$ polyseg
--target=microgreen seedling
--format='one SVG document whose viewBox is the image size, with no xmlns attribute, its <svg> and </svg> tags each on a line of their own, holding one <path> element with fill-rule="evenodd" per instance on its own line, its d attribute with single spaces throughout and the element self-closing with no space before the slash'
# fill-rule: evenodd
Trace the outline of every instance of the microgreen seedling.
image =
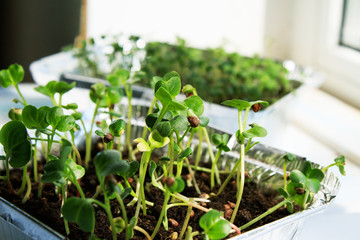
<svg viewBox="0 0 360 240">
<path fill-rule="evenodd" d="M 91 234 L 90 239 L 97 239 L 95 235 L 95 208 L 101 207 L 108 217 L 113 240 L 117 239 L 119 233 L 124 234 L 126 240 L 132 238 L 135 230 L 142 233 L 148 239 L 155 239 L 161 227 L 167 230 L 173 225 L 182 224 L 182 229 L 171 234 L 171 238 L 178 238 L 192 239 L 194 235 L 203 234 L 205 239 L 220 239 L 226 237 L 232 228 L 240 235 L 240 229 L 233 224 L 241 202 L 245 179 L 245 154 L 259 142 L 251 142 L 254 138 L 267 136 L 267 130 L 255 123 L 247 125 L 247 120 L 250 109 L 257 113 L 261 105 L 268 105 L 263 101 L 249 102 L 237 99 L 226 101 L 222 104 L 238 109 L 239 129 L 234 136 L 240 146 L 240 155 L 232 170 L 220 172 L 228 174 L 225 182 L 221 184 L 217 166 L 222 154 L 231 150 L 228 146 L 229 135 L 216 133 L 210 138 L 206 128 L 210 120 L 204 116 L 204 103 L 193 86 L 187 85 L 183 89 L 187 99 L 180 100 L 181 79 L 178 73 L 170 72 L 161 77 L 155 77 L 153 81 L 154 96 L 153 107 L 144 120 L 146 124 L 143 138 L 135 138 L 136 149 L 132 152 L 130 139 L 132 114 L 131 110 L 132 86 L 135 78 L 127 70 L 119 69 L 108 77 L 109 87 L 99 82 L 91 86 L 90 97 L 95 104 L 90 130 L 86 131 L 84 121 L 76 103 L 62 104 L 62 96 L 76 85 L 53 81 L 35 90 L 51 98 L 54 106 L 38 106 L 28 105 L 18 89 L 17 83 L 23 79 L 23 71 L 20 65 L 14 65 L 0 72 L 1 86 L 6 87 L 12 85 L 17 89 L 22 99 L 23 109 L 12 109 L 8 112 L 11 120 L 0 129 L 0 142 L 3 146 L 5 154 L 0 156 L 0 160 L 5 162 L 6 176 L 0 177 L 8 182 L 10 191 L 15 192 L 10 181 L 10 167 L 23 168 L 23 179 L 18 194 L 25 190 L 23 202 L 31 196 L 31 181 L 26 168 L 33 154 L 34 181 L 37 182 L 37 176 L 41 176 L 38 193 L 39 198 L 45 183 L 51 183 L 56 186 L 54 190 L 62 203 L 61 212 L 63 216 L 66 234 L 70 234 L 70 226 L 68 222 L 75 222 L 82 230 Z M 312 198 L 320 189 L 326 171 L 332 166 L 337 166 L 341 174 L 345 175 L 345 160 L 343 156 L 335 159 L 333 163 L 321 170 L 313 167 L 310 162 L 305 162 L 304 169 L 290 171 L 290 180 L 286 180 L 287 163 L 297 158 L 291 154 L 283 155 L 284 162 L 284 187 L 278 191 L 285 198 L 279 203 L 240 228 L 244 229 L 285 205 L 290 213 L 294 211 L 293 203 L 300 205 L 305 210 Z M 215 181 L 220 186 L 219 195 L 236 173 L 237 199 L 229 222 L 222 218 L 220 212 L 205 207 L 205 203 L 211 200 L 212 193 L 205 193 L 206 197 L 202 196 L 192 169 L 209 173 L 211 191 L 215 186 Z M 164 195 L 161 211 L 151 234 L 136 223 L 154 209 L 148 210 L 158 202 L 146 201 L 146 195 L 153 188 L 160 190 Z M 106 148 L 95 156 L 93 163 L 89 165 L 94 122 L 98 128 L 94 132 L 103 139 Z M 97 178 L 95 183 L 96 193 L 91 197 L 82 188 L 88 166 L 93 167 Z M 81 122 L 85 135 L 86 148 L 84 165 L 75 144 L 75 131 L 81 129 L 77 122 Z M 129 100 L 127 122 L 121 119 L 116 107 L 123 94 L 122 86 Z M 48 146 L 44 151 L 45 162 L 42 173 L 37 173 L 36 145 L 38 141 Z M 203 231 L 192 232 L 190 217 L 193 209 L 206 212 L 200 219 L 199 224 Z M 168 218 L 168 209 L 181 206 L 187 208 L 186 218 L 182 222 L 174 217 Z M 203 149 L 202 142 L 207 144 L 211 167 L 197 167 Z M 185 178 L 189 187 L 194 186 L 199 196 L 190 198 L 181 194 L 186 186 Z M 130 159 L 122 159 L 121 148 L 122 139 L 128 146 Z M 134 215 L 128 218 L 124 201 L 128 196 L 132 198 L 126 206 L 131 207 L 135 206 Z M 155 159 L 152 154 L 159 148 L 167 149 L 166 153 Z M 131 161 L 135 153 L 141 154 L 141 161 Z M 199 143 L 193 155 L 194 139 L 197 135 Z M 109 118 L 95 121 L 100 112 Z M 196 154 L 195 164 L 190 164 L 191 156 Z M 116 202 L 118 206 L 115 215 L 111 210 Z M 53 151 L 56 144 L 62 147 L 57 153 Z M 188 174 L 182 177 L 183 167 L 187 167 Z M 144 180 L 149 172 L 151 184 Z M 77 197 L 73 196 L 71 189 L 77 189 Z M 35 133 L 34 137 L 28 135 L 28 129 Z M 214 144 L 218 150 L 215 157 L 213 151 Z M 113 149 L 117 139 L 118 149 Z"/>
<path fill-rule="evenodd" d="M 256 144 L 252 144 L 252 138 L 257 137 L 264 137 L 267 135 L 267 131 L 259 125 L 255 124 L 250 124 L 251 129 L 246 130 L 246 125 L 248 114 L 252 106 L 256 104 L 260 104 L 268 105 L 268 103 L 264 101 L 249 102 L 237 99 L 232 99 L 234 100 L 229 100 L 222 103 L 224 105 L 237 108 L 238 110 L 238 119 L 239 129 L 236 133 L 237 140 L 241 147 L 240 152 L 240 156 L 233 169 L 217 193 L 219 194 L 222 192 L 226 185 L 230 180 L 237 169 L 237 176 L 236 180 L 237 184 L 237 198 L 236 205 L 231 218 L 230 222 L 233 223 L 235 219 L 241 200 L 243 192 L 245 181 L 245 154 L 250 148 Z M 248 138 L 247 145 L 245 149 L 245 139 Z M 242 116 L 244 110 L 245 111 L 244 120 Z"/>
<path fill-rule="evenodd" d="M 288 153 L 283 156 L 284 161 L 283 168 L 283 173 L 284 185 L 284 189 L 287 189 L 287 180 L 288 182 L 287 178 L 288 178 L 286 167 L 287 169 L 287 164 L 288 162 L 292 162 L 296 160 L 296 156 L 294 154 Z"/>
<path fill-rule="evenodd" d="M 22 66 L 18 64 L 11 64 L 8 69 L 4 69 L 0 71 L 0 84 L 3 88 L 7 88 L 11 85 L 15 87 L 15 88 L 22 100 L 22 102 L 20 102 L 24 105 L 28 105 L 20 90 L 18 86 L 19 83 L 23 81 L 24 75 L 24 70 Z"/>
<path fill-rule="evenodd" d="M 220 217 L 220 212 L 216 210 L 211 210 L 203 215 L 200 219 L 199 223 L 200 227 L 204 230 L 204 233 L 205 239 L 222 239 L 226 237 L 230 232 L 231 230 L 231 226 L 229 222 L 225 220 Z"/>
</svg>

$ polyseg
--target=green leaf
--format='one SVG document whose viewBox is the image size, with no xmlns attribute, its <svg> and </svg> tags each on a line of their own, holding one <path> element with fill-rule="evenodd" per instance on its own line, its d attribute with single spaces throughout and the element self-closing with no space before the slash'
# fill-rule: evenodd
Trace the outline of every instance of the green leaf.
<svg viewBox="0 0 360 240">
<path fill-rule="evenodd" d="M 321 171 L 323 170 L 317 169 L 312 169 L 312 170 L 309 175 L 308 178 L 315 179 L 317 179 L 320 183 L 324 178 L 325 176 L 323 172 Z"/>
<path fill-rule="evenodd" d="M 221 134 L 214 133 L 212 136 L 212 140 L 214 144 L 214 145 L 218 146 L 220 145 L 224 145 L 226 146 L 229 140 L 229 136 L 228 134 L 224 134 L 220 135 Z"/>
<path fill-rule="evenodd" d="M 17 108 L 16 110 L 14 107 L 11 107 L 10 111 L 9 109 L 8 115 L 9 119 L 13 120 L 17 120 L 22 121 L 22 109 Z"/>
<path fill-rule="evenodd" d="M 188 125 L 188 121 L 186 117 L 187 116 L 181 115 L 177 115 L 172 119 L 170 120 L 171 128 L 177 131 L 185 131 L 187 129 Z"/>
<path fill-rule="evenodd" d="M 104 150 L 106 151 L 99 152 L 95 157 L 94 162 L 97 174 L 99 174 L 101 177 L 106 176 L 110 174 L 117 174 L 121 176 L 126 176 L 126 175 L 130 168 L 129 164 L 127 161 L 120 159 L 122 158 L 120 152 L 119 152 L 115 150 Z"/>
<path fill-rule="evenodd" d="M 266 129 L 262 127 L 257 125 L 258 126 L 255 126 L 249 129 L 245 132 L 244 131 L 243 136 L 247 138 L 260 137 L 264 137 L 268 134 L 267 133 Z"/>
<path fill-rule="evenodd" d="M 65 184 L 65 179 L 64 181 L 63 175 L 61 171 L 47 171 L 49 172 L 45 172 L 41 177 L 41 182 L 44 183 L 52 183 L 56 185 L 60 184 L 61 185 Z M 59 160 L 53 160 L 55 161 L 51 161 L 48 163 L 46 164 L 51 164 L 49 163 L 55 164 L 52 162 L 59 162 Z"/>
<path fill-rule="evenodd" d="M 64 184 L 65 182 L 64 176 L 65 172 L 64 173 L 65 165 L 65 161 L 55 160 L 51 160 L 46 163 L 44 167 L 44 173 L 41 178 L 41 181 L 44 183 L 52 183 L 56 184 L 57 183 Z"/>
<path fill-rule="evenodd" d="M 170 188 L 169 186 L 169 190 L 173 193 L 180 193 L 184 190 L 185 186 L 185 182 L 183 181 L 181 177 L 175 177 L 175 182 Z"/>
<path fill-rule="evenodd" d="M 27 128 L 32 129 L 42 129 L 46 128 L 49 124 L 46 120 L 47 115 L 51 108 L 47 106 L 43 106 L 38 109 L 34 106 L 30 105 L 28 105 L 23 108 L 22 114 L 23 122 Z"/>
<path fill-rule="evenodd" d="M 226 237 L 230 232 L 231 230 L 231 226 L 229 222 L 225 220 L 220 217 L 220 212 L 216 210 L 210 210 L 210 211 L 204 214 L 200 219 L 199 223 L 200 227 L 204 230 L 205 234 L 211 239 L 222 239 Z"/>
<path fill-rule="evenodd" d="M 157 167 L 156 163 L 152 160 L 150 162 L 149 171 L 149 175 L 151 179 L 152 183 L 153 186 L 158 188 L 161 189 L 162 189 L 158 182 L 157 182 L 155 178 L 155 174 L 154 173 Z"/>
<path fill-rule="evenodd" d="M 58 94 L 62 95 L 74 88 L 76 86 L 76 82 L 71 82 L 73 83 L 69 84 L 68 83 L 64 81 L 60 81 L 56 83 L 55 88 L 55 92 L 60 93 Z"/>
<path fill-rule="evenodd" d="M 174 99 L 169 103 L 169 110 L 176 111 L 182 111 L 186 109 L 186 105 L 182 102 L 178 100 Z"/>
<path fill-rule="evenodd" d="M 164 107 L 171 103 L 172 102 L 172 98 L 170 94 L 164 87 L 160 87 L 156 92 L 155 94 L 156 98 L 160 101 L 163 106 Z"/>
<path fill-rule="evenodd" d="M 266 101 L 260 100 L 256 100 L 258 101 L 253 101 L 249 102 L 251 106 L 255 105 L 256 104 L 261 104 L 265 106 L 268 106 L 270 104 Z"/>
<path fill-rule="evenodd" d="M 334 159 L 334 161 L 336 164 L 336 165 L 339 169 L 340 172 L 344 177 L 346 174 L 344 165 L 346 164 L 345 159 L 345 157 L 344 156 L 340 156 L 340 157 Z"/>
<path fill-rule="evenodd" d="M 294 211 L 293 204 L 291 202 L 287 202 L 289 203 L 286 203 L 286 208 L 289 213 L 293 213 Z"/>
<path fill-rule="evenodd" d="M 189 147 L 187 148 L 180 153 L 178 157 L 181 159 L 185 158 L 192 154 L 192 149 Z"/>
<path fill-rule="evenodd" d="M 296 156 L 294 154 L 290 153 L 286 153 L 283 157 L 283 159 L 289 162 L 295 161 L 296 160 Z"/>
<path fill-rule="evenodd" d="M 108 75 L 107 79 L 109 82 L 111 86 L 119 87 L 126 84 L 126 82 L 129 78 L 130 76 L 130 72 L 127 70 L 123 69 L 119 69 L 113 74 Z"/>
<path fill-rule="evenodd" d="M 171 125 L 169 121 L 163 121 L 159 122 L 156 126 L 157 131 L 158 131 L 162 137 L 166 137 L 169 136 L 169 135 L 171 131 Z"/>
<path fill-rule="evenodd" d="M 106 90 L 106 106 L 113 105 L 111 104 L 116 104 L 120 102 L 124 95 L 123 90 L 121 88 L 115 87 L 108 87 Z"/>
<path fill-rule="evenodd" d="M 95 130 L 95 134 L 98 136 L 103 138 L 105 136 L 105 132 L 100 130 Z"/>
<path fill-rule="evenodd" d="M 109 128 L 110 132 L 113 136 L 118 137 L 119 137 L 124 133 L 126 124 L 124 120 L 122 119 L 118 119 L 114 121 L 109 125 Z"/>
<path fill-rule="evenodd" d="M 167 89 L 171 96 L 174 97 L 178 95 L 180 93 L 181 89 L 181 82 L 180 78 L 176 76 L 177 77 L 172 77 L 168 80 L 165 82 L 163 86 Z"/>
<path fill-rule="evenodd" d="M 166 73 L 163 78 L 164 81 L 167 81 L 171 79 L 172 78 L 179 78 L 180 80 L 180 76 L 176 71 L 172 71 L 167 73 Z"/>
<path fill-rule="evenodd" d="M 134 231 L 133 230 L 137 222 L 137 217 L 135 216 L 131 218 L 129 222 L 128 228 L 125 230 L 127 231 L 130 238 L 132 238 L 134 234 Z"/>
<path fill-rule="evenodd" d="M 148 114 L 145 119 L 146 125 L 150 128 L 152 128 L 154 125 L 158 117 L 158 113 L 150 113 L 152 114 Z"/>
<path fill-rule="evenodd" d="M 90 97 L 93 102 L 96 103 L 97 100 L 100 99 L 104 99 L 106 96 L 106 86 L 102 83 L 96 83 L 91 86 Z"/>
<path fill-rule="evenodd" d="M 155 89 L 156 83 L 161 80 L 162 80 L 162 78 L 158 76 L 154 76 L 150 81 L 150 85 L 152 89 Z"/>
<path fill-rule="evenodd" d="M 233 107 L 238 109 L 238 111 L 241 111 L 247 108 L 251 107 L 250 103 L 246 101 L 238 99 L 235 99 L 231 100 L 227 100 L 221 103 L 222 104 L 228 106 Z"/>
<path fill-rule="evenodd" d="M 202 99 L 198 96 L 197 96 L 194 95 L 189 97 L 184 100 L 185 103 L 188 108 L 192 109 L 195 114 L 195 115 L 199 116 L 203 114 L 204 110 L 204 107 Z"/>
<path fill-rule="evenodd" d="M 114 221 L 114 222 L 116 233 L 121 233 L 125 228 L 126 230 L 126 227 L 124 219 L 120 217 L 117 217 L 113 219 Z"/>
<path fill-rule="evenodd" d="M 15 168 L 23 167 L 30 161 L 32 153 L 31 152 L 31 144 L 28 138 L 28 134 L 25 125 L 19 121 L 15 120 L 7 123 L 1 128 L 0 135 L 0 142 L 3 146 L 6 156 L 9 160 L 10 165 Z"/>
<path fill-rule="evenodd" d="M 49 97 L 54 97 L 55 92 L 56 94 L 56 89 L 57 81 L 53 80 L 54 81 L 50 81 L 44 86 L 38 86 L 34 88 L 37 92 L 41 93 Z"/>
<path fill-rule="evenodd" d="M 75 120 L 73 116 L 69 115 L 62 115 L 56 127 L 57 130 L 61 132 L 65 132 L 70 130 L 74 128 L 75 126 Z"/>
<path fill-rule="evenodd" d="M 80 120 L 82 117 L 82 113 L 78 112 L 73 113 L 71 114 L 74 118 L 76 120 Z"/>
<path fill-rule="evenodd" d="M 66 105 L 64 105 L 66 106 L 62 105 L 62 108 L 72 110 L 76 110 L 78 108 L 78 104 L 76 103 L 71 103 Z"/>
<path fill-rule="evenodd" d="M 305 183 L 306 188 L 311 192 L 316 193 L 320 190 L 321 186 L 320 181 L 316 179 L 308 178 L 307 180 L 306 178 L 304 185 Z"/>
<path fill-rule="evenodd" d="M 129 165 L 130 167 L 125 177 L 128 178 L 132 177 L 138 170 L 139 168 L 139 162 L 137 161 L 132 161 L 128 163 L 130 164 Z"/>
<path fill-rule="evenodd" d="M 297 170 L 293 170 L 290 174 L 290 179 L 295 183 L 305 183 L 305 182 L 307 178 L 301 171 Z"/>
<path fill-rule="evenodd" d="M 24 75 L 24 71 L 21 65 L 17 64 L 11 64 L 8 69 L 5 69 L 0 71 L 0 85 L 4 88 L 6 88 L 11 85 L 15 86 L 16 85 L 23 80 Z"/>
<path fill-rule="evenodd" d="M 84 199 L 73 197 L 69 197 L 71 198 L 67 199 L 62 208 L 62 213 L 66 219 L 70 222 L 74 222 L 78 224 L 81 229 L 86 232 L 92 232 L 95 226 L 95 212 L 90 199 Z"/>
<path fill-rule="evenodd" d="M 151 148 L 159 148 L 163 147 L 168 144 L 170 140 L 169 139 L 168 137 L 162 137 L 160 133 L 155 129 L 154 132 L 153 130 L 149 136 L 149 140 Z"/>
<path fill-rule="evenodd" d="M 72 143 L 69 141 L 65 139 L 63 139 L 61 140 L 62 144 L 60 154 L 59 160 L 60 159 L 61 161 L 65 161 L 68 157 L 72 151 Z"/>
<path fill-rule="evenodd" d="M 85 174 L 85 168 L 80 165 L 76 164 L 74 160 L 70 158 L 67 158 L 65 164 L 66 167 L 65 172 L 69 179 L 70 179 L 73 181 L 75 181 L 82 178 Z M 75 175 L 75 179 L 72 179 L 72 177 L 71 170 L 74 175 Z"/>
<path fill-rule="evenodd" d="M 286 200 L 289 196 L 289 195 L 283 188 L 279 188 L 278 191 Z"/>
<path fill-rule="evenodd" d="M 203 116 L 199 116 L 200 123 L 198 124 L 202 127 L 207 127 L 209 123 L 210 119 L 207 117 Z"/>
<path fill-rule="evenodd" d="M 49 124 L 55 129 L 61 119 L 61 118 L 63 115 L 63 111 L 60 107 L 56 106 L 54 107 L 52 107 L 48 112 L 46 116 L 46 122 Z"/>
<path fill-rule="evenodd" d="M 151 149 L 148 143 L 142 138 L 138 138 L 134 140 L 133 140 L 136 144 L 137 142 L 137 147 L 140 152 L 146 152 L 151 151 Z"/>
</svg>

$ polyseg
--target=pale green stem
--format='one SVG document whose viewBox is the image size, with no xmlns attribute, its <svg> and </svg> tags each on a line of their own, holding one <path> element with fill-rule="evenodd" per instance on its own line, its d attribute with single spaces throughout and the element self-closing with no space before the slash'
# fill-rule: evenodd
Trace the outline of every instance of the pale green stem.
<svg viewBox="0 0 360 240">
<path fill-rule="evenodd" d="M 287 187 L 287 172 L 286 170 L 287 166 L 287 162 L 285 159 L 283 166 L 283 174 L 284 188 L 286 191 Z"/>
<path fill-rule="evenodd" d="M 245 148 L 244 144 L 241 144 L 240 166 L 238 169 L 237 182 L 238 189 L 236 190 L 238 191 L 236 204 L 234 209 L 233 212 L 230 222 L 233 223 L 237 214 L 242 198 L 244 188 L 245 178 L 245 163 L 244 159 L 245 155 Z M 240 174 L 240 178 L 239 176 Z"/>
<path fill-rule="evenodd" d="M 330 167 L 335 166 L 338 164 L 336 163 L 332 163 L 334 164 L 330 164 L 329 166 L 323 168 L 322 171 L 325 172 L 330 168 Z"/>
<path fill-rule="evenodd" d="M 33 168 L 34 182 L 37 183 L 38 183 L 38 176 L 37 161 L 37 149 L 36 144 L 37 146 L 37 140 L 35 140 L 35 145 L 33 153 Z"/>
<path fill-rule="evenodd" d="M 63 202 L 62 206 L 64 205 L 67 199 L 66 189 L 65 189 L 67 185 L 65 184 L 64 188 L 63 186 L 62 188 L 62 192 Z M 65 229 L 66 233 L 66 235 L 69 235 L 70 233 L 69 224 L 68 226 L 68 221 L 64 218 L 63 217 Z"/>
<path fill-rule="evenodd" d="M 32 186 L 31 188 L 31 181 L 29 176 L 27 174 L 26 176 L 27 190 L 22 201 L 23 205 L 29 198 L 31 193 Z"/>
<path fill-rule="evenodd" d="M 135 225 L 133 229 L 140 232 L 144 234 L 147 239 L 148 240 L 152 240 L 151 236 L 142 228 L 137 226 L 136 227 Z"/>
<path fill-rule="evenodd" d="M 248 116 L 249 110 L 252 108 L 250 107 L 245 110 L 245 114 L 243 124 L 243 128 L 242 128 L 244 132 L 246 129 L 246 124 Z"/>
<path fill-rule="evenodd" d="M 200 127 L 203 131 L 205 137 L 206 143 L 207 141 L 209 155 L 212 163 L 213 165 L 215 161 L 215 157 L 211 147 L 211 144 L 209 136 L 207 131 L 206 128 Z M 216 180 L 219 185 L 221 184 L 221 182 L 217 166 L 215 164 L 215 172 Z"/>
<path fill-rule="evenodd" d="M 79 193 L 81 198 L 84 199 L 86 198 L 84 193 L 78 181 L 77 180 L 75 175 L 71 169 L 70 172 L 74 181 L 71 182 L 75 185 L 75 186 L 77 189 Z"/>
<path fill-rule="evenodd" d="M 168 172 L 169 170 L 169 175 L 172 175 L 173 173 L 173 167 L 175 159 L 174 144 L 174 140 L 173 133 L 171 132 L 169 137 L 170 141 L 168 147 L 168 152 L 170 160 L 169 163 L 169 167 Z"/>
<path fill-rule="evenodd" d="M 188 206 L 188 207 L 185 219 L 180 233 L 179 238 L 180 239 L 182 239 L 187 228 L 187 227 L 190 217 L 192 209 L 192 206 Z"/>
<path fill-rule="evenodd" d="M 154 124 L 152 129 L 155 129 L 158 123 L 162 120 L 164 116 L 167 111 L 169 105 L 165 105 L 161 110 L 159 116 L 156 121 L 155 124 Z"/>
<path fill-rule="evenodd" d="M 217 162 L 221 155 L 221 152 L 223 151 L 219 150 L 218 151 L 215 158 L 213 165 L 212 163 L 211 174 L 211 191 L 214 187 L 215 183 L 215 166 L 217 166 Z"/>
<path fill-rule="evenodd" d="M 148 151 L 150 152 L 143 152 L 140 164 L 139 171 L 139 177 L 140 175 L 139 182 L 139 193 L 137 205 L 135 213 L 136 218 L 138 219 L 141 205 L 143 206 L 143 214 L 146 215 L 146 204 L 145 200 L 144 183 L 148 163 L 150 159 L 151 153 L 153 151 Z"/>
<path fill-rule="evenodd" d="M 186 148 L 190 147 L 191 144 L 194 136 L 194 132 L 192 131 L 190 135 L 189 139 L 187 143 Z"/>
<path fill-rule="evenodd" d="M 162 223 L 162 221 L 166 211 L 167 211 L 167 205 L 170 198 L 170 190 L 166 190 L 165 193 L 164 201 L 163 203 L 162 210 L 158 219 L 157 223 L 153 232 L 151 236 L 151 239 L 154 239 Z"/>
<path fill-rule="evenodd" d="M 221 186 L 217 194 L 218 195 L 222 193 L 222 192 L 225 188 L 228 183 L 232 178 L 238 167 L 241 161 L 240 157 L 237 162 L 235 164 L 228 176 L 224 182 Z"/>
<path fill-rule="evenodd" d="M 198 133 L 199 135 L 199 141 L 197 151 L 195 165 L 196 169 L 197 168 L 200 161 L 202 147 L 202 143 L 203 135 L 201 130 L 200 128 Z"/>
<path fill-rule="evenodd" d="M 147 114 L 148 116 L 152 111 L 154 106 L 157 100 L 157 99 L 158 98 L 154 97 L 151 103 L 148 111 Z M 142 137 L 144 140 L 145 138 L 147 133 L 147 129 L 148 130 L 146 126 L 145 126 L 143 130 Z"/>
<path fill-rule="evenodd" d="M 201 194 L 201 192 L 196 181 L 195 175 L 191 168 L 191 165 L 188 159 L 189 158 L 185 158 L 185 161 L 187 165 L 189 173 L 191 176 L 193 184 L 195 189 L 198 194 Z"/>
<path fill-rule="evenodd" d="M 121 136 L 118 137 L 118 142 L 117 149 L 120 153 L 121 151 Z"/>
<path fill-rule="evenodd" d="M 191 128 L 189 125 L 188 127 L 181 138 L 177 141 L 178 145 L 180 145 L 180 144 L 188 132 Z"/>
<path fill-rule="evenodd" d="M 113 240 L 116 240 L 117 238 L 116 228 L 115 223 L 114 223 L 112 214 L 111 210 L 110 201 L 108 197 L 106 192 L 104 190 L 104 203 L 102 207 L 103 207 L 108 217 L 109 222 L 112 229 L 112 236 Z M 99 178 L 100 185 L 102 189 L 105 189 L 104 177 L 100 177 L 97 173 L 98 180 Z M 94 201 L 97 201 L 93 199 L 91 199 Z"/>
<path fill-rule="evenodd" d="M 128 220 L 126 212 L 126 209 L 122 199 L 120 195 L 118 194 L 116 194 L 116 198 L 118 201 L 120 205 L 123 217 L 125 224 L 125 231 L 128 227 Z M 129 238 L 128 231 L 126 231 L 125 239 L 128 240 Z"/>
<path fill-rule="evenodd" d="M 27 172 L 27 163 L 23 168 L 22 183 L 20 188 L 17 192 L 16 194 L 20 194 L 24 191 L 26 186 Z"/>
<path fill-rule="evenodd" d="M 85 142 L 86 140 L 86 146 L 85 163 L 85 167 L 87 168 L 91 158 L 92 136 L 93 126 L 95 122 L 95 118 L 97 114 L 101 99 L 97 99 L 94 112 L 93 115 L 90 127 L 90 131 L 87 133 L 85 137 L 86 137 Z M 84 129 L 85 131 L 85 128 Z"/>
<path fill-rule="evenodd" d="M 129 160 L 132 160 L 133 158 L 132 153 L 133 147 L 132 149 L 131 136 L 131 126 L 132 110 L 132 106 L 131 102 L 132 98 L 132 89 L 131 85 L 125 85 L 124 87 L 127 95 L 128 101 L 128 118 L 127 127 L 126 138 L 126 142 L 128 147 L 129 155 Z"/>
<path fill-rule="evenodd" d="M 240 161 L 240 165 L 237 170 L 237 199 L 235 207 L 233 211 L 232 218 L 231 216 L 230 222 L 233 223 L 237 214 L 237 212 L 239 208 L 243 193 L 244 186 L 245 180 L 245 146 L 243 141 L 242 139 L 240 153 L 240 157 L 238 161 Z M 238 113 L 239 129 L 241 134 L 244 132 L 245 128 L 243 128 L 242 121 L 242 116 L 241 111 L 238 111 Z"/>
<path fill-rule="evenodd" d="M 302 206 L 301 207 L 303 211 L 306 207 L 307 200 L 309 196 L 310 193 L 308 189 L 307 191 L 305 188 L 305 195 Z"/>
<path fill-rule="evenodd" d="M 26 101 L 19 88 L 17 83 L 15 84 L 14 85 L 14 86 L 16 90 L 21 98 L 23 102 L 24 106 L 28 105 Z"/>
<path fill-rule="evenodd" d="M 272 213 L 276 210 L 278 209 L 285 204 L 291 201 L 291 198 L 284 200 L 273 207 L 269 209 L 265 212 L 249 222 L 240 227 L 239 226 L 240 230 L 243 230 L 248 227 L 265 217 Z"/>
</svg>

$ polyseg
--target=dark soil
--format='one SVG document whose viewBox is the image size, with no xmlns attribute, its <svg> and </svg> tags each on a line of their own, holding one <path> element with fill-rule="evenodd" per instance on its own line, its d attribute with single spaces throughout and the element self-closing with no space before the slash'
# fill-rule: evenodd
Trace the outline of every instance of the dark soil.
<svg viewBox="0 0 360 240">
<path fill-rule="evenodd" d="M 10 192 L 7 182 L 0 181 L 0 196 L 6 199 L 60 233 L 66 236 L 64 227 L 63 220 L 60 216 L 61 200 L 61 196 L 56 194 L 52 184 L 44 184 L 41 198 L 37 198 L 38 190 L 38 184 L 32 182 L 32 191 L 30 199 L 24 204 L 21 202 L 23 195 L 17 195 Z M 276 191 L 272 190 L 259 192 L 257 187 L 252 181 L 246 183 L 243 197 L 235 223 L 236 226 L 241 226 L 267 210 L 277 204 L 281 199 Z M 147 200 L 157 203 L 155 207 L 149 208 L 146 216 L 139 215 L 138 226 L 144 229 L 151 234 L 156 224 L 157 219 L 160 213 L 163 199 L 163 193 L 159 190 L 149 185 L 150 191 L 146 193 Z M 231 205 L 236 202 L 236 189 L 235 182 L 230 182 L 221 196 L 211 197 L 211 202 L 204 204 L 205 207 L 212 208 L 225 212 L 225 216 L 231 216 Z M 173 207 L 168 210 L 169 228 L 168 233 L 162 226 L 155 239 L 170 239 L 168 235 L 174 232 L 180 233 L 182 224 L 186 214 L 187 207 Z M 96 236 L 102 239 L 112 239 L 112 237 L 107 216 L 102 208 L 95 206 L 96 227 L 95 232 Z M 90 174 L 95 170 L 89 169 L 86 175 L 82 178 L 81 185 L 87 198 L 92 197 L 98 184 L 98 182 L 94 174 Z M 247 231 L 262 225 L 284 217 L 289 214 L 286 209 L 281 208 L 247 229 Z M 81 231 L 76 224 L 70 223 L 70 229 L 71 233 L 67 239 L 89 239 L 89 234 Z M 209 180 L 209 176 L 203 173 L 198 172 L 196 178 L 199 186 L 202 192 L 210 193 L 208 184 Z M 11 181 L 15 190 L 21 186 L 22 170 L 13 170 L 11 174 Z M 201 230 L 198 224 L 199 220 L 203 213 L 197 209 L 193 209 L 195 214 L 190 220 L 189 224 L 193 227 L 193 231 Z M 188 197 L 199 197 L 193 187 L 186 187 L 182 194 Z M 121 213 L 119 205 L 116 201 L 112 202 L 113 217 L 120 217 Z M 127 207 L 127 213 L 130 219 L 134 214 L 135 208 Z M 134 239 L 145 239 L 144 235 L 139 232 L 135 231 Z M 69 196 L 78 195 L 74 187 L 70 185 L 69 192 Z M 126 204 L 131 200 L 131 196 L 124 200 Z M 124 235 L 120 234 L 117 239 L 125 239 Z M 97 198 L 102 201 L 102 195 Z M 202 239 L 200 236 L 194 239 Z"/>
</svg>

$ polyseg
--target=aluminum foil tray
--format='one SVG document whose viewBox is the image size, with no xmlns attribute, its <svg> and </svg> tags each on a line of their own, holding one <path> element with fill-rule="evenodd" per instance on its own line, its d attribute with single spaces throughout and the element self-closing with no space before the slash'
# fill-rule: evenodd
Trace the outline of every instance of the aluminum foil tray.
<svg viewBox="0 0 360 240">
<path fill-rule="evenodd" d="M 339 182 L 334 173 L 327 171 L 321 189 L 314 197 L 308 209 L 291 215 L 234 237 L 230 240 L 255 239 L 267 239 L 282 240 L 297 239 L 299 231 L 300 231 L 305 218 L 313 214 L 323 211 L 333 201 L 337 194 L 340 186 Z M 0 236 L 6 236 L 5 239 L 42 239 L 46 240 L 65 239 L 65 237 L 52 230 L 0 197 Z M 276 189 L 282 185 L 282 173 L 283 157 L 286 152 L 260 144 L 258 144 L 246 154 L 246 169 L 256 181 L 259 188 L 269 187 Z M 141 136 L 144 125 L 144 116 L 146 116 L 148 109 L 148 101 L 139 100 L 133 107 L 133 114 L 134 118 L 131 121 L 133 126 L 131 134 L 133 139 L 137 136 Z M 219 162 L 219 168 L 226 170 L 231 169 L 239 156 L 239 145 L 236 143 L 235 136 L 232 136 L 229 142 L 232 151 L 225 153 Z M 302 169 L 306 159 L 298 156 L 297 160 L 288 164 L 288 170 L 297 169 Z M 209 160 L 207 147 L 202 144 L 203 148 L 201 153 L 205 162 Z M 226 133 L 228 132 L 215 127 L 210 127 L 209 133 Z M 126 104 L 119 107 L 126 113 Z M 195 139 L 193 147 L 194 153 L 197 147 Z"/>
</svg>

